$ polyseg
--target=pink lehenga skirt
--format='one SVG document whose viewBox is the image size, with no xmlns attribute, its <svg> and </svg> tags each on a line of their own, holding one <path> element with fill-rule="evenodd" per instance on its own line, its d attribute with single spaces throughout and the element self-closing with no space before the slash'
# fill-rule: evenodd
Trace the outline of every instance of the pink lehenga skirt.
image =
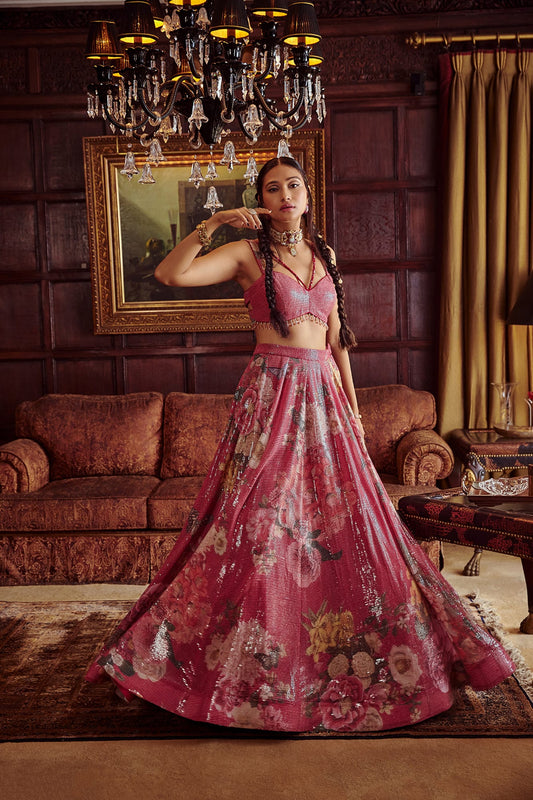
<svg viewBox="0 0 533 800">
<path fill-rule="evenodd" d="M 330 352 L 261 344 L 257 348 L 238 386 L 226 432 L 180 539 L 155 578 L 120 625 L 86 675 L 93 682 L 108 673 L 125 695 L 134 694 L 179 715 L 220 725 L 280 731 L 373 731 L 412 724 L 448 709 L 453 701 L 452 682 L 463 679 L 479 690 L 492 687 L 513 672 L 514 665 L 501 646 L 473 621 L 459 598 L 403 526 L 371 462 L 342 389 L 339 374 Z"/>
</svg>

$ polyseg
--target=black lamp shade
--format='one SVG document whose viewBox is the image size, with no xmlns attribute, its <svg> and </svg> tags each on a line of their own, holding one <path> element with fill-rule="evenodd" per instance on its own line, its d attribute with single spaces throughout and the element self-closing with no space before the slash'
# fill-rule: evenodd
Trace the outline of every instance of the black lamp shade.
<svg viewBox="0 0 533 800">
<path fill-rule="evenodd" d="M 250 35 L 251 31 L 244 0 L 216 0 L 211 18 L 210 34 L 217 38 L 225 39 L 234 38 L 239 39 L 244 38 Z"/>
<path fill-rule="evenodd" d="M 158 29 L 162 27 L 164 18 L 164 12 L 160 2 L 160 0 L 150 0 L 150 8 L 151 10 L 155 28 Z"/>
<path fill-rule="evenodd" d="M 121 52 L 115 22 L 106 20 L 96 20 L 90 23 L 85 55 L 88 60 L 108 61 L 119 60 L 121 57 Z"/>
<path fill-rule="evenodd" d="M 295 47 L 299 45 L 312 45 L 321 40 L 318 23 L 314 6 L 312 2 L 301 2 L 297 1 L 290 4 L 285 23 L 284 33 L 282 39 L 286 45 Z"/>
<path fill-rule="evenodd" d="M 148 45 L 157 41 L 158 37 L 151 10 L 149 0 L 126 0 L 124 8 L 124 18 L 122 30 L 119 37 L 122 42 L 136 46 Z"/>
<path fill-rule="evenodd" d="M 533 271 L 529 277 L 510 313 L 507 320 L 507 324 L 512 325 L 533 325 Z"/>
<path fill-rule="evenodd" d="M 288 12 L 288 0 L 254 0 L 250 9 L 253 14 L 261 17 L 280 18 L 286 16 Z"/>
</svg>

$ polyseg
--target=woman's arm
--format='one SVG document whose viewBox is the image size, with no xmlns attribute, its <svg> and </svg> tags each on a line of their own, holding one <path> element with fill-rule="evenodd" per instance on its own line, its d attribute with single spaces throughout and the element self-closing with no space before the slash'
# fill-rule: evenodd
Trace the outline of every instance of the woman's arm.
<svg viewBox="0 0 533 800">
<path fill-rule="evenodd" d="M 157 280 L 169 286 L 199 286 L 215 284 L 238 278 L 247 254 L 247 248 L 243 242 L 234 242 L 215 249 L 206 255 L 198 257 L 202 244 L 197 229 L 180 241 L 177 245 L 159 264 L 154 273 Z M 259 229 L 261 224 L 258 213 L 271 213 L 261 208 L 252 210 L 244 207 L 239 209 L 223 210 L 211 216 L 204 224 L 204 231 L 210 239 L 220 225 L 227 224 L 239 229 L 247 228 Z"/>
</svg>

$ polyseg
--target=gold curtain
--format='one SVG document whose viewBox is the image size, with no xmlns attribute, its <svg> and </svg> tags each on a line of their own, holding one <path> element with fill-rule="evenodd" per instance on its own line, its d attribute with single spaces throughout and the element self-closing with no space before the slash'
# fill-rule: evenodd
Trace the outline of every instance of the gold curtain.
<svg viewBox="0 0 533 800">
<path fill-rule="evenodd" d="M 439 363 L 439 425 L 444 435 L 454 428 L 489 428 L 500 421 L 500 402 L 491 382 L 517 382 L 513 396 L 515 425 L 528 425 L 526 398 L 528 390 L 533 390 L 533 328 L 526 326 L 506 326 L 506 319 L 532 268 L 533 234 L 531 95 L 533 84 L 533 52 L 496 50 L 444 56 L 441 85 L 445 134 L 443 197 L 443 231 Z"/>
</svg>

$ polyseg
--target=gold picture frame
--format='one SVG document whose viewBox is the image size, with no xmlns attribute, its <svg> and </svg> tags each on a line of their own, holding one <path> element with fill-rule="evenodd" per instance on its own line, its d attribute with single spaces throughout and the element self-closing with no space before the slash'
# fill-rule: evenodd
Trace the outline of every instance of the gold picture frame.
<svg viewBox="0 0 533 800">
<path fill-rule="evenodd" d="M 186 136 L 173 136 L 162 148 L 166 161 L 152 167 L 155 184 L 138 184 L 148 150 L 123 136 L 84 137 L 83 144 L 95 334 L 106 334 L 249 330 L 251 325 L 238 285 L 233 282 L 207 287 L 184 289 L 163 286 L 153 279 L 153 270 L 174 242 L 191 231 L 199 220 L 211 213 L 203 208 L 210 181 L 205 181 L 197 190 L 189 180 L 194 159 L 198 160 L 204 177 L 210 157 L 209 147 L 193 151 Z M 224 150 L 218 145 L 213 156 L 219 177 L 212 182 L 225 207 L 244 204 L 246 191 L 251 206 L 255 197 L 255 186 L 247 186 L 244 174 L 251 150 L 260 170 L 261 165 L 277 154 L 279 135 L 264 134 L 253 149 L 243 135 L 231 135 L 239 163 L 231 170 L 219 164 Z M 313 196 L 315 226 L 325 233 L 324 133 L 321 129 L 294 133 L 289 142 L 291 154 L 306 170 Z M 135 155 L 139 173 L 130 178 L 122 173 L 129 146 Z M 220 229 L 218 245 L 232 235 L 232 229 Z"/>
</svg>

